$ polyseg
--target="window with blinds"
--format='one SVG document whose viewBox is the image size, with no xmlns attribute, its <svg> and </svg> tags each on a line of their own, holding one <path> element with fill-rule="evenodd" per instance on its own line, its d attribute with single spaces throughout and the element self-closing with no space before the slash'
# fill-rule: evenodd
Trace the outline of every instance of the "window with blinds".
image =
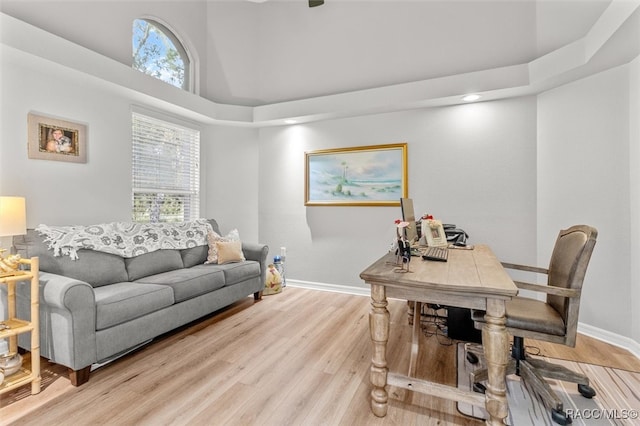
<svg viewBox="0 0 640 426">
<path fill-rule="evenodd" d="M 132 220 L 136 222 L 177 222 L 193 220 L 199 218 L 199 181 L 200 131 L 186 127 L 135 112 L 132 112 L 132 133 L 133 157 L 132 161 L 133 187 L 133 205 Z"/>
</svg>

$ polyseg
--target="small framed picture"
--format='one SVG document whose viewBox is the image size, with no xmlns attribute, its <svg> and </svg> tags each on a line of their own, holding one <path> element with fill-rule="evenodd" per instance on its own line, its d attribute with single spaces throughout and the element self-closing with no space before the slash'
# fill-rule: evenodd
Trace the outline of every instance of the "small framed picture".
<svg viewBox="0 0 640 426">
<path fill-rule="evenodd" d="M 28 116 L 28 158 L 81 163 L 86 163 L 86 126 L 82 124 L 29 113 Z"/>
<path fill-rule="evenodd" d="M 442 223 L 441 221 L 437 220 L 422 220 L 422 234 L 426 236 L 427 245 L 431 247 L 446 247 L 448 244 Z"/>
</svg>

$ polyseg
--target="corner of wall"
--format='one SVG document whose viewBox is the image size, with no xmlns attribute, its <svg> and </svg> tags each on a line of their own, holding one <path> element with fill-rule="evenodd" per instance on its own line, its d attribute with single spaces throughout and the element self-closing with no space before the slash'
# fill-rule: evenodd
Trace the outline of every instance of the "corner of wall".
<svg viewBox="0 0 640 426">
<path fill-rule="evenodd" d="M 631 240 L 630 253 L 631 259 L 637 259 L 640 255 L 640 169 L 638 165 L 640 161 L 640 118 L 640 55 L 630 62 L 629 79 L 629 155 L 630 162 L 629 166 L 630 174 L 630 224 Z M 632 261 L 630 274 L 631 280 L 631 305 L 635 307 L 640 306 L 640 264 Z M 631 335 L 634 341 L 640 345 L 640 312 L 633 308 L 631 322 L 632 326 Z"/>
</svg>

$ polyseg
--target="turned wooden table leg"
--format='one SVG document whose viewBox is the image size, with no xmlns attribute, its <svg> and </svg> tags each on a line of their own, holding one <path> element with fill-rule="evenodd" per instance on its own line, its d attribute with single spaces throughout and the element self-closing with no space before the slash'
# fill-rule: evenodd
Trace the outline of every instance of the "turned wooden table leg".
<svg viewBox="0 0 640 426">
<path fill-rule="evenodd" d="M 371 304 L 372 308 L 369 317 L 369 324 L 373 348 L 372 361 L 370 372 L 370 380 L 373 387 L 371 394 L 371 407 L 373 414 L 379 417 L 384 417 L 387 413 L 388 395 L 386 389 L 388 368 L 386 358 L 386 351 L 389 334 L 390 315 L 387 307 L 388 303 L 386 297 L 386 288 L 381 285 L 371 285 Z"/>
<path fill-rule="evenodd" d="M 486 392 L 486 408 L 489 414 L 486 424 L 495 425 L 503 425 L 508 414 L 508 409 L 506 393 L 506 371 L 509 360 L 509 338 L 505 326 L 506 321 L 505 316 L 505 304 L 503 300 L 493 299 L 488 299 L 484 326 L 482 332 L 484 350 L 488 373 L 488 382 Z"/>
</svg>

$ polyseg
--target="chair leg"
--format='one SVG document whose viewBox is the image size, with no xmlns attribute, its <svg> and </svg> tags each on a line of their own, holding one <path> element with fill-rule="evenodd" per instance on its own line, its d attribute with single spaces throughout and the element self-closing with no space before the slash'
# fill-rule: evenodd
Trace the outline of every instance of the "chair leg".
<svg viewBox="0 0 640 426">
<path fill-rule="evenodd" d="M 520 363 L 520 371 L 524 384 L 532 389 L 543 401 L 546 406 L 552 410 L 551 414 L 554 422 L 561 425 L 564 425 L 572 423 L 571 417 L 568 416 L 564 410 L 563 402 L 551 388 L 543 375 L 539 371 L 534 368 L 528 360 L 522 360 Z"/>
<path fill-rule="evenodd" d="M 488 379 L 488 371 L 485 367 L 477 370 L 470 373 L 473 384 L 478 382 L 485 381 Z M 516 368 L 516 361 L 511 358 L 507 366 L 506 375 L 515 374 Z"/>
<path fill-rule="evenodd" d="M 538 371 L 527 361 L 521 361 L 520 366 L 521 377 L 526 385 L 531 387 L 534 392 L 540 396 L 549 408 L 559 411 L 563 411 L 563 403 L 562 401 L 551 388 L 543 375 Z"/>
<path fill-rule="evenodd" d="M 526 361 L 543 376 L 547 378 L 575 383 L 589 386 L 589 379 L 585 375 L 581 374 L 562 366 L 539 359 L 530 358 Z"/>
<path fill-rule="evenodd" d="M 526 349 L 524 343 L 524 339 L 518 336 L 514 336 L 512 348 L 511 353 L 511 357 L 516 361 L 515 372 L 516 375 L 520 376 L 520 361 L 526 359 Z"/>
<path fill-rule="evenodd" d="M 526 350 L 524 342 L 524 338 L 518 336 L 514 336 L 512 348 L 511 353 L 512 358 L 518 360 L 522 360 L 526 358 Z"/>
</svg>

